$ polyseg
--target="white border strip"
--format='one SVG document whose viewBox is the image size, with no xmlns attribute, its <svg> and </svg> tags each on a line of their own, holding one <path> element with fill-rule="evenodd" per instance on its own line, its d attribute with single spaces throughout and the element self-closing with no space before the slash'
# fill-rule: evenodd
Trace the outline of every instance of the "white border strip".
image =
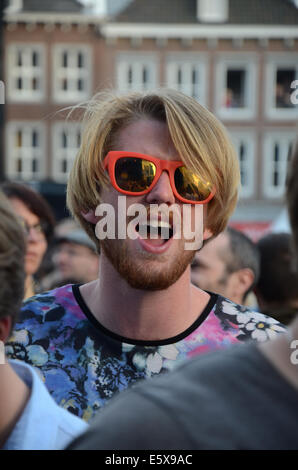
<svg viewBox="0 0 298 470">
<path fill-rule="evenodd" d="M 157 25 L 145 23 L 125 23 L 121 24 L 117 23 L 107 23 L 101 26 L 101 32 L 107 37 L 141 37 L 145 38 L 149 37 L 184 38 L 237 38 L 241 37 L 250 38 L 278 38 L 282 39 L 289 38 L 298 38 L 298 26 L 282 26 L 278 25 L 274 26 L 262 25 L 232 25 L 228 24 L 224 25 L 197 25 L 183 24 L 179 25 L 175 24 L 170 25 L 166 24 L 161 24 Z"/>
</svg>

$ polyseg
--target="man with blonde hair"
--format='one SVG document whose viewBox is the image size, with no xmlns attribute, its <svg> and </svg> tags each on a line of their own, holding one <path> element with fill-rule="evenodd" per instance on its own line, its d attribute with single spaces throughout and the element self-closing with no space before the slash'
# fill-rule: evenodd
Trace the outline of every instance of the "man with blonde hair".
<svg viewBox="0 0 298 470">
<path fill-rule="evenodd" d="M 216 118 L 195 100 L 177 91 L 166 89 L 147 93 L 134 93 L 118 96 L 111 92 L 100 92 L 88 105 L 85 115 L 82 142 L 69 179 L 67 199 L 69 208 L 101 251 L 99 279 L 84 285 L 70 285 L 34 297 L 25 304 L 21 321 L 16 327 L 11 347 L 17 357 L 20 346 L 28 361 L 36 365 L 44 375 L 46 384 L 58 403 L 88 420 L 113 394 L 126 388 L 135 381 L 171 369 L 185 359 L 206 351 L 223 347 L 249 338 L 263 340 L 284 329 L 276 321 L 263 315 L 251 312 L 218 295 L 200 290 L 190 283 L 190 263 L 196 251 L 207 239 L 220 233 L 225 227 L 236 204 L 239 181 L 239 170 L 237 157 L 224 128 Z"/>
</svg>

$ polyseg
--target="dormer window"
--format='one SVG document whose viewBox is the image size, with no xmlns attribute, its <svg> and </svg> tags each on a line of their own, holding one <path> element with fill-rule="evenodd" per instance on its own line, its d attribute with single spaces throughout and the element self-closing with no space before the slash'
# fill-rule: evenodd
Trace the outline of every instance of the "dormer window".
<svg viewBox="0 0 298 470">
<path fill-rule="evenodd" d="M 205 23 L 223 23 L 228 20 L 229 12 L 229 4 L 228 0 L 197 0 L 197 17 L 198 21 Z"/>
</svg>

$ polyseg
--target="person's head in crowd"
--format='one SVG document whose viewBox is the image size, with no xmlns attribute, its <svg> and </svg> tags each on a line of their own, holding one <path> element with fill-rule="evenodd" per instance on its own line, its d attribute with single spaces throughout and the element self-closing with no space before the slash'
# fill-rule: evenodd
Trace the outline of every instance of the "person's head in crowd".
<svg viewBox="0 0 298 470">
<path fill-rule="evenodd" d="M 196 197 L 203 198 L 209 203 L 203 204 L 204 224 L 204 239 L 219 233 L 224 229 L 237 201 L 239 181 L 239 167 L 235 151 L 221 123 L 207 110 L 191 98 L 174 90 L 165 89 L 150 93 L 129 93 L 125 95 L 116 95 L 112 92 L 99 93 L 87 108 L 82 143 L 68 180 L 67 199 L 68 207 L 98 247 L 99 241 L 95 233 L 95 226 L 99 219 L 94 212 L 100 203 L 109 203 L 115 206 L 119 195 L 119 184 L 116 189 L 114 178 L 110 179 L 102 164 L 105 157 L 110 157 L 109 169 L 113 171 L 113 158 L 119 158 L 112 152 L 127 149 L 131 152 L 140 148 L 140 142 L 145 154 L 149 135 L 152 147 L 146 154 L 160 155 L 161 151 L 158 145 L 161 141 L 164 148 L 171 146 L 172 158 L 183 162 L 189 170 L 200 176 L 199 182 L 192 182 L 190 175 L 188 184 L 184 181 L 185 175 L 177 174 L 176 185 L 185 184 L 179 189 L 192 203 Z M 163 289 L 174 283 L 188 267 L 193 255 L 192 251 L 184 250 L 183 240 L 174 239 L 172 245 L 179 248 L 167 263 L 159 263 L 158 273 L 154 268 L 153 278 L 144 257 L 134 255 L 130 246 L 132 241 L 117 238 L 101 240 L 101 255 L 107 258 L 132 287 L 142 289 Z M 134 198 L 126 185 L 122 190 L 127 196 L 128 204 L 141 203 L 147 206 L 153 203 L 182 203 L 177 194 L 163 191 L 161 196 L 159 189 L 167 175 L 163 171 L 153 188 L 143 194 L 140 190 Z M 120 178 L 127 178 L 127 169 L 121 170 Z M 195 187 L 205 194 L 187 194 L 193 192 Z M 129 187 L 135 191 L 136 186 L 129 182 Z M 171 176 L 172 186 L 174 182 Z"/>
<path fill-rule="evenodd" d="M 13 208 L 24 228 L 27 235 L 27 247 L 25 259 L 25 270 L 26 274 L 25 293 L 25 298 L 32 296 L 34 293 L 34 284 L 33 277 L 38 270 L 41 264 L 49 243 L 53 235 L 55 221 L 53 212 L 46 200 L 39 193 L 27 186 L 19 183 L 10 182 L 6 182 L 1 185 L 1 189 L 8 198 Z"/>
<path fill-rule="evenodd" d="M 293 249 L 292 236 L 288 233 L 273 233 L 265 236 L 258 241 L 257 244 L 260 254 L 260 276 L 255 288 L 255 292 L 260 310 L 260 311 L 278 319 L 281 323 L 288 324 L 298 311 L 298 272 L 293 266 Z"/>
<path fill-rule="evenodd" d="M 16 376 L 6 360 L 4 346 L 9 338 L 17 317 L 24 295 L 24 287 L 25 273 L 24 269 L 25 245 L 25 234 L 19 221 L 13 212 L 8 200 L 0 190 L 0 409 L 0 450 L 12 428 L 10 426 L 12 420 L 19 416 L 14 412 L 20 412 L 20 408 L 16 410 L 14 404 L 19 401 L 26 400 L 28 395 L 25 385 Z M 8 399 L 8 393 L 12 398 L 10 399 Z"/>
<path fill-rule="evenodd" d="M 243 233 L 229 226 L 224 232 L 207 242 L 204 247 L 196 253 L 191 266 L 191 278 L 192 282 L 201 289 L 217 293 L 239 304 L 244 304 L 248 295 L 252 290 L 259 276 L 259 255 L 258 250 L 253 241 Z"/>
<path fill-rule="evenodd" d="M 24 287 L 25 273 L 24 269 L 25 251 L 25 234 L 19 220 L 13 212 L 8 200 L 0 190 L 0 340 L 5 343 L 9 336 L 14 324 L 24 296 Z"/>
<path fill-rule="evenodd" d="M 55 247 L 53 257 L 53 262 L 55 267 L 58 272 L 59 277 L 62 283 L 67 281 L 72 280 L 72 283 L 87 283 L 98 278 L 99 266 L 99 256 L 94 243 L 86 233 L 82 229 L 78 228 L 79 229 L 71 230 L 56 239 Z"/>
<path fill-rule="evenodd" d="M 55 239 L 59 238 L 63 236 L 71 231 L 76 230 L 80 228 L 79 224 L 71 217 L 67 217 L 58 221 L 55 227 L 54 233 L 54 237 Z"/>
</svg>

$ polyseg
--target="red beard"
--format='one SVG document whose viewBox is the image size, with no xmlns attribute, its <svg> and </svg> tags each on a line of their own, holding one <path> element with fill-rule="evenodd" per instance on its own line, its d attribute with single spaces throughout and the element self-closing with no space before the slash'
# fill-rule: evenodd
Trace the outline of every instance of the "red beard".
<svg viewBox="0 0 298 470">
<path fill-rule="evenodd" d="M 164 258 L 163 254 L 158 256 L 159 266 L 153 268 L 151 265 L 152 260 L 157 260 L 156 255 L 142 252 L 137 259 L 130 254 L 125 240 L 112 240 L 106 239 L 101 241 L 101 246 L 106 256 L 120 275 L 124 278 L 131 287 L 136 289 L 153 291 L 166 289 L 175 283 L 182 275 L 194 257 L 195 251 L 182 249 L 177 252 L 177 256 L 173 257 L 170 261 L 163 262 Z"/>
</svg>

